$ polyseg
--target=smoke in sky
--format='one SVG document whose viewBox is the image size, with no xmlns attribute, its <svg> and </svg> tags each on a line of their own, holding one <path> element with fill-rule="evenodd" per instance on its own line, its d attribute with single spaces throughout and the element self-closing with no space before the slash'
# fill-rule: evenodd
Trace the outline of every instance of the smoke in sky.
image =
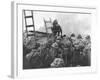
<svg viewBox="0 0 100 80">
<path fill-rule="evenodd" d="M 59 23 L 61 26 L 64 34 L 69 34 L 71 33 L 80 34 L 78 33 L 83 34 L 90 34 L 91 33 L 90 29 L 91 31 L 91 15 L 89 14 L 77 14 L 69 13 L 71 14 L 67 13 L 69 14 L 61 14 L 57 15 L 57 20 L 58 18 Z"/>
</svg>

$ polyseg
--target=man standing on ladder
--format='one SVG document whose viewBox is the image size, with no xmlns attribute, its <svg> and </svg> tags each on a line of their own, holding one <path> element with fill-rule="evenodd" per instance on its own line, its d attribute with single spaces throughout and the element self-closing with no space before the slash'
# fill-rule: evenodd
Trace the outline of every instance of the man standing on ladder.
<svg viewBox="0 0 100 80">
<path fill-rule="evenodd" d="M 53 22 L 53 26 L 52 31 L 55 37 L 56 35 L 59 36 L 60 36 L 60 33 L 62 37 L 62 30 L 60 26 L 61 25 L 59 25 L 57 20 L 54 20 Z"/>
</svg>

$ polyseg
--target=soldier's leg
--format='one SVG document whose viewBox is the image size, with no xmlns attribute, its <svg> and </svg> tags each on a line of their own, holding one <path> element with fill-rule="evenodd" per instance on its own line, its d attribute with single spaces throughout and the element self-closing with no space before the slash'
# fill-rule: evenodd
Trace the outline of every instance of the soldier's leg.
<svg viewBox="0 0 100 80">
<path fill-rule="evenodd" d="M 58 31 L 58 37 L 60 35 L 60 31 Z"/>
</svg>

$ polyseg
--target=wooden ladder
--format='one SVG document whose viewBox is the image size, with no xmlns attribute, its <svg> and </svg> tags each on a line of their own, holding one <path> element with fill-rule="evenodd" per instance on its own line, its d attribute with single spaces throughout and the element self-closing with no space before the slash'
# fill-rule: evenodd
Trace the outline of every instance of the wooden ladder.
<svg viewBox="0 0 100 80">
<path fill-rule="evenodd" d="M 47 35 L 47 40 L 49 37 L 48 29 L 49 30 L 50 29 L 51 31 L 51 27 L 47 27 L 47 25 L 45 24 L 50 23 L 52 24 L 51 18 L 50 17 L 48 21 L 44 19 L 44 22 Z"/>
<path fill-rule="evenodd" d="M 24 14 L 25 24 L 26 29 L 27 37 L 30 36 L 34 36 L 35 38 L 35 28 L 34 24 L 34 20 L 33 16 L 34 18 L 33 13 L 33 11 L 31 10 L 23 10 Z M 27 20 L 25 20 L 29 18 L 31 18 L 32 20 L 32 24 L 31 25 L 27 25 Z M 30 11 L 31 13 L 31 15 L 27 16 L 26 13 L 26 11 Z M 32 30 L 29 31 L 28 28 L 29 28 L 32 27 L 34 29 Z M 30 31 L 31 34 L 29 34 Z"/>
</svg>

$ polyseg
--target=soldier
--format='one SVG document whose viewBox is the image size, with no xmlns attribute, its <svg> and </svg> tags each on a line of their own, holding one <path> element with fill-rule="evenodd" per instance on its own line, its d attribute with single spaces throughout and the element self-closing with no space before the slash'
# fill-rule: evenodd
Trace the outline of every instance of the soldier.
<svg viewBox="0 0 100 80">
<path fill-rule="evenodd" d="M 61 32 L 61 37 L 62 35 L 62 30 L 60 25 L 59 25 L 57 20 L 54 20 L 53 25 L 52 31 L 55 37 L 57 34 L 59 36 Z"/>
</svg>

